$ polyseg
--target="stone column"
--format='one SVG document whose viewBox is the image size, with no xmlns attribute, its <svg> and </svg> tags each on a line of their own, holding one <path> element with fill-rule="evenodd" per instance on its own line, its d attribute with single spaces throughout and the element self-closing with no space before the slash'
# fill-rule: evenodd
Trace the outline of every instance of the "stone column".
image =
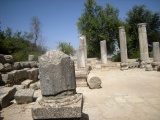
<svg viewBox="0 0 160 120">
<path fill-rule="evenodd" d="M 106 40 L 104 40 L 100 42 L 100 46 L 101 54 L 101 58 L 102 64 L 106 64 L 107 62 L 107 53 L 106 44 Z"/>
<path fill-rule="evenodd" d="M 160 49 L 159 42 L 153 42 L 153 59 L 152 66 L 154 70 L 157 70 L 157 67 L 160 63 Z"/>
<path fill-rule="evenodd" d="M 80 49 L 84 49 L 85 57 L 86 65 L 87 63 L 87 49 L 86 36 L 84 35 L 82 35 L 78 38 L 80 39 L 80 43 L 79 47 Z"/>
<path fill-rule="evenodd" d="M 147 62 L 149 58 L 148 49 L 147 33 L 146 28 L 146 23 L 139 23 L 138 25 L 139 39 L 140 53 L 141 61 Z"/>
<path fill-rule="evenodd" d="M 77 68 L 85 68 L 87 64 L 87 50 L 86 39 L 85 35 L 82 35 L 78 38 L 80 39 L 79 50 L 78 48 L 76 52 L 77 56 Z"/>
<path fill-rule="evenodd" d="M 80 48 L 76 50 L 77 60 L 77 68 L 85 68 L 86 66 L 85 52 L 83 48 Z"/>
<path fill-rule="evenodd" d="M 121 60 L 121 69 L 123 70 L 128 69 L 128 65 L 127 61 L 128 57 L 127 52 L 127 48 L 126 37 L 125 28 L 126 27 L 123 26 L 119 27 L 119 32 L 120 46 Z"/>
<path fill-rule="evenodd" d="M 48 119 L 75 118 L 81 118 L 82 112 L 82 94 L 77 94 L 76 91 L 75 71 L 74 67 L 74 63 L 70 58 L 69 56 L 60 51 L 49 51 L 45 54 L 40 57 L 39 60 L 39 71 L 41 87 L 42 99 L 33 106 L 32 111 L 32 115 L 33 119 Z"/>
</svg>

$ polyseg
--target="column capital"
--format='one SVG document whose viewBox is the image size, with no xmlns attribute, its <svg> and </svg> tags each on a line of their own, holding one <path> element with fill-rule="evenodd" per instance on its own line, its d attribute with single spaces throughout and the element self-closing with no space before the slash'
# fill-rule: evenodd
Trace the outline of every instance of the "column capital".
<svg viewBox="0 0 160 120">
<path fill-rule="evenodd" d="M 119 29 L 125 29 L 125 26 L 120 26 Z"/>
<path fill-rule="evenodd" d="M 140 27 L 146 27 L 147 23 L 138 23 L 137 26 Z"/>
</svg>

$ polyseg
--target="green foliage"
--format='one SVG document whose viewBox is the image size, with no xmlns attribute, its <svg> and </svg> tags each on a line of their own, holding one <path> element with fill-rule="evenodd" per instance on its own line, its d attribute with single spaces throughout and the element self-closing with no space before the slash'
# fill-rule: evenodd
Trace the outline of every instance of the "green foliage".
<svg viewBox="0 0 160 120">
<path fill-rule="evenodd" d="M 14 60 L 17 61 L 24 61 L 28 60 L 28 55 L 31 54 L 32 54 L 37 56 L 42 54 L 47 50 L 41 46 L 36 46 L 35 48 L 35 45 L 29 41 L 24 38 L 30 38 L 29 33 L 21 34 L 23 33 L 19 31 L 15 32 L 12 36 L 12 30 L 9 28 L 7 28 L 6 31 L 4 31 L 0 32 L 0 54 L 9 54 L 13 55 Z"/>
<path fill-rule="evenodd" d="M 146 8 L 144 5 L 140 5 L 140 6 L 135 5 L 127 14 L 127 16 L 128 16 L 126 20 L 127 24 L 126 30 L 127 38 L 127 44 L 128 54 L 129 58 L 132 58 L 139 57 L 139 44 L 138 29 L 137 24 L 140 23 L 147 23 L 147 34 L 149 47 L 149 51 L 153 50 L 152 49 L 152 42 L 160 42 L 160 13 L 154 13 Z"/>
<path fill-rule="evenodd" d="M 121 61 L 120 52 L 119 52 L 110 59 L 115 62 L 120 62 Z"/>
<path fill-rule="evenodd" d="M 58 45 L 58 49 L 66 54 L 71 55 L 72 54 L 73 56 L 74 50 L 73 46 L 70 45 L 70 43 L 64 42 L 63 42 L 59 42 Z"/>
<path fill-rule="evenodd" d="M 119 11 L 119 10 L 108 4 L 107 3 L 104 9 L 102 6 L 97 5 L 97 3 L 93 0 L 86 0 L 88 1 L 84 4 L 85 8 L 83 13 L 79 19 L 78 20 L 77 26 L 78 26 L 79 33 L 82 34 L 86 35 L 87 41 L 87 46 L 88 56 L 91 57 L 99 57 L 100 55 L 100 41 L 102 40 L 106 40 L 107 46 L 107 51 L 110 55 L 111 52 L 112 54 L 115 49 L 115 44 L 118 44 L 118 28 L 120 24 L 120 21 L 118 17 Z"/>
</svg>

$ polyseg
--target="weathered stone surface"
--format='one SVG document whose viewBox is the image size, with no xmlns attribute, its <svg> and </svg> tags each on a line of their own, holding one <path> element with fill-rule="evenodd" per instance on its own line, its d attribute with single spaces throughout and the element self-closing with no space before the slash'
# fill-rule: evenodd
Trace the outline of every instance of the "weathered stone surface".
<svg viewBox="0 0 160 120">
<path fill-rule="evenodd" d="M 5 63 L 4 66 L 5 71 L 11 71 L 12 69 L 12 68 L 11 64 L 7 63 Z"/>
<path fill-rule="evenodd" d="M 0 72 L 5 70 L 4 67 L 4 66 L 1 62 L 0 64 Z"/>
<path fill-rule="evenodd" d="M 27 70 L 23 69 L 19 70 L 16 71 L 18 71 L 19 79 L 20 80 L 27 79 L 28 77 L 28 75 Z"/>
<path fill-rule="evenodd" d="M 152 71 L 153 69 L 151 65 L 152 64 L 147 64 L 145 68 L 145 71 Z"/>
<path fill-rule="evenodd" d="M 19 74 L 17 70 L 12 71 L 10 72 L 12 73 L 14 78 L 14 82 L 17 83 L 19 80 Z"/>
<path fill-rule="evenodd" d="M 33 102 L 33 100 L 34 90 L 32 89 L 20 89 L 22 90 L 18 90 L 15 95 L 14 97 L 18 105 L 19 104 L 23 104 L 31 102 Z"/>
<path fill-rule="evenodd" d="M 147 62 L 149 58 L 148 49 L 148 45 L 147 34 L 146 27 L 146 23 L 140 23 L 136 26 L 138 26 L 139 37 L 139 41 L 140 49 L 141 60 Z"/>
<path fill-rule="evenodd" d="M 55 51 L 57 50 L 53 51 L 48 51 L 46 54 L 42 55 L 39 59 L 39 67 L 40 79 L 41 85 L 42 95 L 46 96 L 50 96 L 52 95 L 54 96 L 63 92 L 64 92 L 68 93 L 66 92 L 70 91 L 74 93 L 75 93 L 76 87 L 75 75 L 74 66 L 74 62 L 72 61 L 71 60 L 69 56 L 65 54 L 60 51 Z"/>
<path fill-rule="evenodd" d="M 28 78 L 33 80 L 36 81 L 38 80 L 39 70 L 39 68 L 33 68 L 28 70 L 27 69 L 28 77 Z"/>
<path fill-rule="evenodd" d="M 14 74 L 11 72 L 10 72 L 6 74 L 2 74 L 2 81 L 6 83 L 7 84 L 8 83 L 10 84 L 14 83 Z"/>
<path fill-rule="evenodd" d="M 92 89 L 96 89 L 101 88 L 101 79 L 98 77 L 93 73 L 89 73 L 87 80 L 87 82 L 90 88 Z"/>
<path fill-rule="evenodd" d="M 35 56 L 33 55 L 29 55 L 28 57 L 28 61 L 33 61 Z"/>
<path fill-rule="evenodd" d="M 106 44 L 106 40 L 102 40 L 104 41 L 100 41 L 100 45 L 101 55 L 101 60 L 103 64 L 106 64 L 107 62 L 107 53 Z"/>
<path fill-rule="evenodd" d="M 0 54 L 0 63 L 4 64 L 5 63 L 6 63 L 5 59 L 3 54 Z"/>
<path fill-rule="evenodd" d="M 14 70 L 18 70 L 22 68 L 21 67 L 20 62 L 14 62 L 13 64 L 13 68 Z"/>
<path fill-rule="evenodd" d="M 128 63 L 120 63 L 121 69 L 122 70 L 128 70 Z"/>
<path fill-rule="evenodd" d="M 37 62 L 35 61 L 31 61 L 29 62 L 32 69 L 33 67 L 37 68 L 38 67 L 37 64 Z"/>
<path fill-rule="evenodd" d="M 160 65 L 158 65 L 157 70 L 158 71 L 160 71 Z"/>
<path fill-rule="evenodd" d="M 32 115 L 33 119 L 51 119 L 68 118 L 80 118 L 82 113 L 82 96 L 81 94 L 77 94 L 75 95 L 74 95 L 66 99 L 64 98 L 58 100 L 48 99 L 49 98 L 44 98 L 38 103 L 36 103 L 32 109 Z M 72 101 L 71 104 L 67 101 Z M 69 100 L 69 99 L 73 99 L 74 100 Z M 57 105 L 55 104 L 56 102 L 57 101 Z M 45 101 L 47 102 L 42 102 Z M 43 105 L 40 105 L 41 104 Z"/>
<path fill-rule="evenodd" d="M 76 78 L 87 78 L 88 72 L 84 70 L 85 71 L 75 71 L 75 74 Z"/>
<path fill-rule="evenodd" d="M 1 87 L 0 90 L 0 106 L 3 108 L 8 106 L 10 102 L 10 99 L 11 101 L 14 97 L 15 91 L 16 93 L 16 88 L 14 87 Z"/>
<path fill-rule="evenodd" d="M 128 67 L 131 68 L 139 68 L 140 67 L 140 63 L 138 62 L 131 62 L 133 63 L 128 63 Z"/>
<path fill-rule="evenodd" d="M 159 42 L 153 42 L 153 62 L 160 62 L 160 49 Z"/>
<path fill-rule="evenodd" d="M 85 50 L 82 48 L 80 48 L 76 50 L 77 60 L 77 68 L 85 68 L 86 66 L 85 54 Z"/>
<path fill-rule="evenodd" d="M 29 88 L 31 89 L 38 90 L 39 88 L 37 84 L 38 83 L 34 83 L 30 84 Z"/>
<path fill-rule="evenodd" d="M 14 85 L 13 87 L 17 88 L 15 89 L 18 90 L 24 89 L 24 85 Z"/>
<path fill-rule="evenodd" d="M 4 55 L 5 61 L 8 63 L 12 63 L 13 62 L 13 58 L 12 55 Z"/>
<path fill-rule="evenodd" d="M 24 86 L 24 88 L 29 88 L 30 84 L 33 83 L 33 80 L 28 79 L 24 81 L 20 84 Z"/>
</svg>

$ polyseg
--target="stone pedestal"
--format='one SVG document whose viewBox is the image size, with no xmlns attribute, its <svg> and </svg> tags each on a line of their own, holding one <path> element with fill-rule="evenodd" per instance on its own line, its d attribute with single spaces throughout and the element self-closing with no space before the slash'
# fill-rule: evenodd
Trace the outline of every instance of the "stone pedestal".
<svg viewBox="0 0 160 120">
<path fill-rule="evenodd" d="M 121 60 L 121 65 L 120 63 L 121 69 L 122 70 L 127 70 L 128 69 L 128 65 L 127 61 L 128 57 L 127 52 L 127 48 L 126 37 L 125 28 L 126 27 L 122 26 L 120 27 L 119 28 L 119 32 L 120 46 Z"/>
<path fill-rule="evenodd" d="M 74 63 L 70 58 L 69 56 L 59 51 L 48 51 L 46 54 L 42 55 L 39 59 L 39 69 L 41 86 L 42 98 L 38 103 L 33 106 L 32 111 L 32 115 L 33 119 L 52 119 L 71 118 L 80 118 L 82 113 L 82 94 L 76 94 L 76 83 L 75 76 Z"/>
<path fill-rule="evenodd" d="M 105 40 L 104 40 L 100 42 L 101 56 L 101 58 L 102 64 L 106 64 L 107 62 L 107 55 L 106 42 Z"/>
<path fill-rule="evenodd" d="M 160 49 L 159 42 L 153 42 L 153 62 L 151 63 L 153 68 L 153 70 L 157 70 L 158 65 L 160 65 Z"/>
<path fill-rule="evenodd" d="M 147 33 L 146 28 L 146 23 L 139 23 L 138 26 L 139 39 L 140 53 L 140 57 L 141 61 L 147 62 L 149 58 L 148 49 Z"/>
</svg>

